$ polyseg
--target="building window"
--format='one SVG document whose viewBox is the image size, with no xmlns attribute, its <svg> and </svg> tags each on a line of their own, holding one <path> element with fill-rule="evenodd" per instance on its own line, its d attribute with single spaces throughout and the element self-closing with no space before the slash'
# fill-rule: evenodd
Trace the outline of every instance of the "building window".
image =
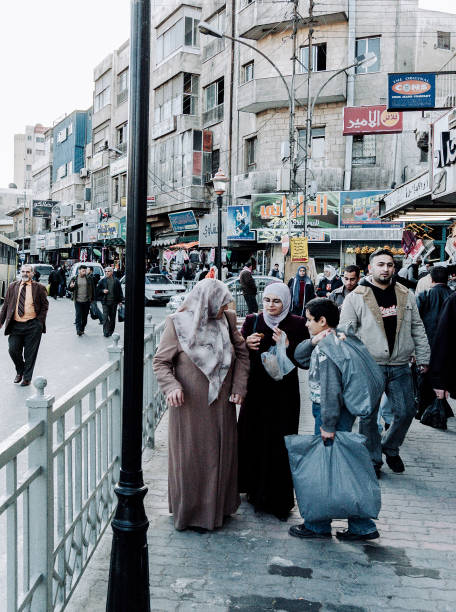
<svg viewBox="0 0 456 612">
<path fill-rule="evenodd" d="M 45 141 L 44 137 L 36 137 L 35 140 L 38 143 L 44 143 Z"/>
<path fill-rule="evenodd" d="M 325 128 L 323 127 L 311 129 L 311 155 L 312 159 L 323 159 L 325 156 Z M 297 150 L 297 157 L 300 161 L 304 160 L 306 153 L 306 129 L 298 129 Z"/>
<path fill-rule="evenodd" d="M 126 153 L 128 144 L 128 124 L 126 123 L 116 128 L 116 148 L 123 153 Z"/>
<path fill-rule="evenodd" d="M 376 142 L 375 135 L 355 135 L 353 138 L 352 161 L 353 165 L 363 166 L 368 165 L 376 165 Z"/>
<path fill-rule="evenodd" d="M 28 135 L 27 138 L 28 141 L 32 141 L 32 136 L 30 135 Z"/>
<path fill-rule="evenodd" d="M 67 168 L 66 164 L 62 164 L 57 170 L 57 179 L 60 179 L 65 177 L 66 175 L 67 177 Z"/>
<path fill-rule="evenodd" d="M 312 45 L 312 62 L 311 67 L 312 71 L 325 71 L 327 64 L 327 43 L 320 43 L 322 44 Z M 309 45 L 300 47 L 300 66 L 302 74 L 308 71 L 309 60 L 308 62 L 309 49 Z"/>
<path fill-rule="evenodd" d="M 257 137 L 253 137 L 245 140 L 245 171 L 248 172 L 255 170 L 256 166 L 256 157 L 257 141 Z"/>
<path fill-rule="evenodd" d="M 129 69 L 127 68 L 117 75 L 117 106 L 124 102 L 128 99 L 129 75 Z"/>
<path fill-rule="evenodd" d="M 212 109 L 224 103 L 224 76 L 223 78 L 219 79 L 205 88 L 205 110 L 207 111 Z"/>
<path fill-rule="evenodd" d="M 380 37 L 370 37 L 368 38 L 361 38 L 356 40 L 356 49 L 355 53 L 357 58 L 361 55 L 366 55 L 371 52 L 375 54 L 377 58 L 376 62 L 372 66 L 361 65 L 355 68 L 356 74 L 380 72 L 381 55 L 380 42 Z"/>
<path fill-rule="evenodd" d="M 103 75 L 95 82 L 94 110 L 94 112 L 97 112 L 103 108 L 111 102 L 111 71 L 109 70 Z"/>
<path fill-rule="evenodd" d="M 220 168 L 220 149 L 215 149 L 212 151 L 211 168 L 211 177 L 212 177 L 217 173 L 219 168 Z"/>
<path fill-rule="evenodd" d="M 242 66 L 241 73 L 241 82 L 244 83 L 251 81 L 254 77 L 254 61 L 250 61 Z"/>
<path fill-rule="evenodd" d="M 32 165 L 26 165 L 26 171 L 31 171 L 32 169 Z"/>
<path fill-rule="evenodd" d="M 427 163 L 428 161 L 428 151 L 426 150 L 420 149 L 420 163 Z"/>
<path fill-rule="evenodd" d="M 446 50 L 450 50 L 451 48 L 451 33 L 449 32 L 437 31 L 437 48 Z"/>
<path fill-rule="evenodd" d="M 32 149 L 28 148 L 27 149 L 26 151 L 27 155 L 31 155 L 32 153 Z"/>
<path fill-rule="evenodd" d="M 182 114 L 194 115 L 198 115 L 198 103 L 199 81 L 198 75 L 187 73 L 182 73 L 171 79 L 155 90 L 154 95 L 154 123 L 157 124 L 174 116 Z"/>
<path fill-rule="evenodd" d="M 191 17 L 186 17 L 178 21 L 160 36 L 157 37 L 156 50 L 156 59 L 157 65 L 177 49 L 184 45 L 194 47 L 199 47 L 199 35 L 198 28 L 199 20 Z"/>
<path fill-rule="evenodd" d="M 106 127 L 104 127 L 93 133 L 93 149 L 94 153 L 96 153 L 105 148 L 105 141 L 107 141 L 106 132 Z"/>
<path fill-rule="evenodd" d="M 187 73 L 183 73 L 183 88 L 182 109 L 182 113 L 188 115 L 198 115 L 198 99 L 199 79 L 198 75 Z"/>
<path fill-rule="evenodd" d="M 185 31 L 184 42 L 185 46 L 195 47 L 199 47 L 199 33 L 198 28 L 199 20 L 191 17 L 185 17 Z"/>
</svg>

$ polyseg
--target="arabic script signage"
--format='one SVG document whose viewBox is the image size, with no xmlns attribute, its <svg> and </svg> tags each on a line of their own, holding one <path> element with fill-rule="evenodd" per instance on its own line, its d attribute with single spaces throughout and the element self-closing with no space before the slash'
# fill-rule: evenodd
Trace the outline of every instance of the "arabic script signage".
<svg viewBox="0 0 456 612">
<path fill-rule="evenodd" d="M 378 106 L 344 107 L 344 115 L 343 134 L 348 135 L 395 133 L 400 133 L 403 129 L 403 116 L 401 112 L 395 111 L 388 111 L 386 105 L 376 105 Z"/>
<path fill-rule="evenodd" d="M 430 194 L 429 171 L 426 172 L 402 185 L 384 196 L 383 199 L 385 205 L 382 214 L 389 213 L 397 208 L 401 208 L 407 204 Z"/>
</svg>

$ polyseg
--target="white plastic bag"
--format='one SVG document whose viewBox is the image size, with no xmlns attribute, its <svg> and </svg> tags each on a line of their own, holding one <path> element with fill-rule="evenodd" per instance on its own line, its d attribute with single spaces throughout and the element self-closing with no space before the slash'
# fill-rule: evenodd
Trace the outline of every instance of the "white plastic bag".
<svg viewBox="0 0 456 612">
<path fill-rule="evenodd" d="M 284 376 L 290 373 L 295 367 L 293 363 L 288 357 L 286 353 L 285 337 L 282 334 L 279 342 L 274 346 L 270 347 L 268 351 L 262 353 L 261 358 L 263 366 L 268 374 L 276 381 L 282 380 Z"/>
</svg>

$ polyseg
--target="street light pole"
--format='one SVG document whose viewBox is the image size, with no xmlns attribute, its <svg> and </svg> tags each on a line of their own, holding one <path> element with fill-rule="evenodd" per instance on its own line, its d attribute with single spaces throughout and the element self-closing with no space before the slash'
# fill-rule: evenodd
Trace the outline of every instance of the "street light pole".
<svg viewBox="0 0 456 612">
<path fill-rule="evenodd" d="M 146 533 L 149 525 L 144 508 L 144 500 L 147 490 L 144 484 L 142 469 L 142 423 L 143 401 L 145 242 L 148 159 L 150 64 L 150 0 L 131 0 L 130 75 L 129 123 L 130 131 L 128 162 L 128 205 L 127 214 L 126 259 L 124 357 L 122 419 L 122 443 L 119 481 L 115 488 L 118 504 L 112 524 L 113 536 L 106 610 L 110 612 L 124 612 L 129 609 L 138 612 L 150 612 L 148 553 Z"/>
<path fill-rule="evenodd" d="M 220 168 L 213 178 L 214 190 L 217 195 L 217 217 L 218 221 L 217 230 L 217 237 L 216 264 L 218 275 L 218 279 L 222 281 L 222 232 L 223 228 L 222 219 L 222 215 L 223 195 L 226 189 L 226 184 L 229 179 L 225 175 Z"/>
</svg>

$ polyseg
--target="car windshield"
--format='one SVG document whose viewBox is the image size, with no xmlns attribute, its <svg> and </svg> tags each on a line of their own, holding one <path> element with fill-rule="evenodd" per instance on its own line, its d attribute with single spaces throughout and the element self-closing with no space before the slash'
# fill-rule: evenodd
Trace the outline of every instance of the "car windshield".
<svg viewBox="0 0 456 612">
<path fill-rule="evenodd" d="M 162 275 L 156 274 L 147 274 L 145 278 L 145 283 L 148 284 L 171 284 L 170 280 Z"/>
<path fill-rule="evenodd" d="M 93 269 L 93 274 L 97 274 L 101 276 L 103 275 L 103 269 L 99 266 L 91 266 Z"/>
<path fill-rule="evenodd" d="M 37 271 L 41 274 L 46 274 L 48 275 L 51 271 L 53 269 L 52 266 L 48 266 L 44 265 L 43 266 L 37 265 L 34 266 L 35 270 L 36 271 Z"/>
</svg>

